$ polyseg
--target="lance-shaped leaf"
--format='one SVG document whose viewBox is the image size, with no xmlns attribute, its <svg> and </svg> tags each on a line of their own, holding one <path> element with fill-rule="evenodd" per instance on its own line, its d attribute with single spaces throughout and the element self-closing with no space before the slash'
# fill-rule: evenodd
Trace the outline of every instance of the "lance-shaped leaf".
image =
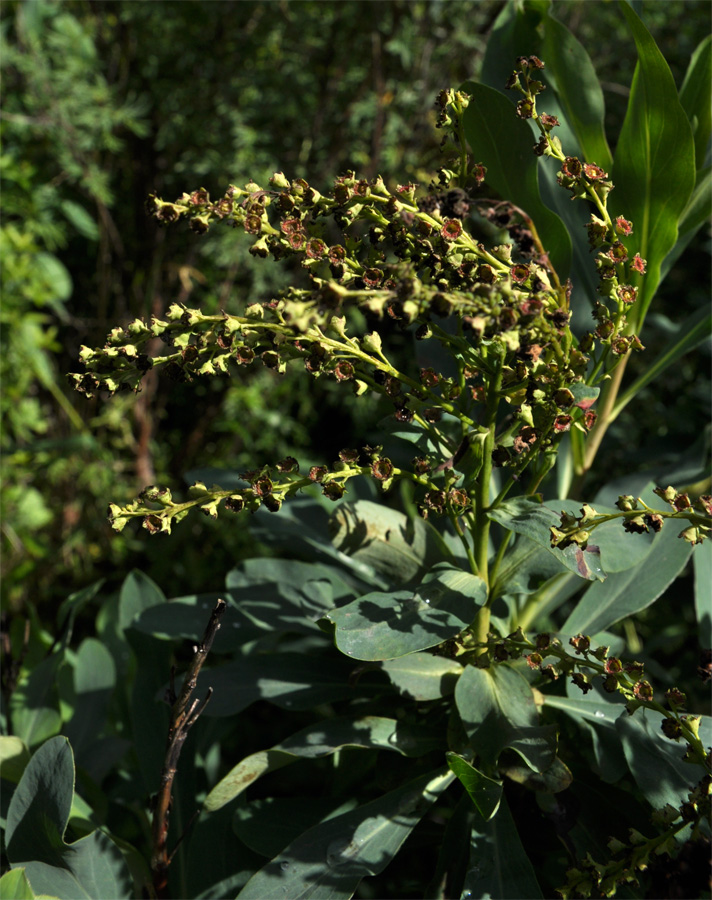
<svg viewBox="0 0 712 900">
<path fill-rule="evenodd" d="M 442 745 L 442 738 L 392 719 L 372 716 L 357 718 L 334 718 L 308 727 L 268 750 L 254 753 L 237 764 L 210 792 L 205 802 L 205 809 L 211 811 L 219 809 L 243 792 L 251 784 L 263 775 L 302 759 L 314 759 L 328 756 L 345 747 L 360 747 L 366 749 L 382 749 L 394 751 L 404 756 L 415 757 L 423 755 Z"/>
<path fill-rule="evenodd" d="M 431 806 L 455 778 L 453 773 L 441 770 L 435 773 L 429 773 L 371 802 L 339 816 L 328 819 L 305 832 L 249 880 L 239 895 L 240 900 L 263 900 L 267 897 L 284 897 L 319 900 L 346 900 L 352 896 L 362 878 L 378 874 L 391 862 L 408 836 Z"/>
<path fill-rule="evenodd" d="M 499 664 L 487 669 L 468 666 L 459 680 L 455 692 L 455 699 L 462 722 L 477 757 L 486 765 L 494 765 L 503 749 L 512 748 L 536 771 L 543 772 L 553 763 L 556 751 L 556 730 L 551 726 L 539 726 L 537 710 L 530 685 L 522 675 L 507 664 Z"/>
<path fill-rule="evenodd" d="M 465 788 L 473 803 L 484 821 L 489 821 L 496 813 L 499 807 L 502 796 L 502 782 L 491 778 L 478 770 L 467 761 L 455 753 L 449 752 L 447 756 L 448 765 Z"/>
<path fill-rule="evenodd" d="M 518 833 L 517 828 L 504 797 L 497 813 L 488 823 L 481 819 L 472 827 L 469 865 L 463 887 L 462 898 L 496 898 L 500 900 L 519 900 L 525 898 L 536 900 L 543 897 L 531 862 L 527 856 Z"/>
<path fill-rule="evenodd" d="M 555 90 L 569 126 L 574 131 L 585 160 L 599 165 L 606 171 L 610 170 L 612 158 L 605 135 L 604 125 L 605 107 L 603 91 L 590 58 L 585 48 L 564 25 L 551 15 L 551 11 L 543 18 L 544 38 L 541 53 L 546 65 L 545 74 L 549 81 L 553 76 Z M 542 107 L 546 110 L 548 97 L 543 96 Z"/>
<path fill-rule="evenodd" d="M 674 80 L 667 63 L 644 25 L 628 3 L 621 2 L 620 6 L 636 43 L 638 58 L 625 118 L 616 148 L 612 177 L 616 189 L 611 195 L 611 209 L 614 215 L 621 215 L 633 222 L 634 230 L 627 243 L 630 253 L 638 252 L 647 262 L 647 269 L 635 311 L 636 327 L 640 327 L 659 283 L 662 262 L 677 240 L 678 222 L 696 183 L 695 148 L 690 122 L 680 102 Z"/>
<path fill-rule="evenodd" d="M 120 850 L 103 832 L 96 831 L 71 844 L 64 840 L 74 792 L 74 766 L 71 748 L 66 737 L 55 737 L 41 746 L 28 764 L 10 802 L 5 836 L 7 855 L 12 867 L 23 867 L 34 891 L 47 893 L 62 900 L 76 900 L 80 898 L 127 898 L 133 896 L 133 885 L 128 868 Z"/>
<path fill-rule="evenodd" d="M 435 567 L 415 590 L 403 590 L 387 593 L 375 592 L 367 594 L 340 608 L 329 612 L 323 621 L 326 627 L 330 624 L 334 626 L 336 644 L 342 652 L 354 658 L 366 660 L 383 660 L 395 658 L 432 647 L 456 635 L 472 622 L 479 607 L 486 601 L 487 587 L 481 578 L 446 564 Z"/>
<path fill-rule="evenodd" d="M 613 624 L 647 607 L 660 597 L 685 566 L 693 549 L 689 543 L 678 538 L 683 524 L 667 520 L 661 532 L 654 536 L 646 554 L 638 564 L 626 570 L 610 574 L 604 583 L 593 584 L 585 592 L 562 627 L 563 632 L 571 634 L 582 633 L 591 634 L 604 630 Z M 625 538 L 640 538 L 644 535 L 629 535 L 618 525 L 622 548 L 629 543 Z"/>
<path fill-rule="evenodd" d="M 710 137 L 712 133 L 712 36 L 708 35 L 697 47 L 691 58 L 680 93 L 680 101 L 693 127 L 695 150 L 695 161 L 698 171 L 704 166 L 708 154 Z"/>
<path fill-rule="evenodd" d="M 537 165 L 539 160 L 532 151 L 532 131 L 528 124 L 518 119 L 514 113 L 512 103 L 498 91 L 485 85 L 467 81 L 461 89 L 470 95 L 471 99 L 463 120 L 465 134 L 475 159 L 484 163 L 487 168 L 487 181 L 500 195 L 524 210 L 534 222 L 544 247 L 561 279 L 566 278 L 570 270 L 572 251 L 571 238 L 561 219 L 544 204 L 540 196 Z"/>
</svg>

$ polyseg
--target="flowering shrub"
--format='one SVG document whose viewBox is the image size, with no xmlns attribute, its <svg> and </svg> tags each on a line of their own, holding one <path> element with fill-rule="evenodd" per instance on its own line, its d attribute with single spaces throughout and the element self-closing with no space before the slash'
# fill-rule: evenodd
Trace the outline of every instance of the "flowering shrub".
<svg viewBox="0 0 712 900">
<path fill-rule="evenodd" d="M 408 838 L 436 844 L 427 896 L 540 897 L 554 885 L 562 896 L 614 895 L 622 883 L 634 891 L 651 861 L 708 837 L 712 721 L 687 709 L 688 699 L 675 685 L 657 685 L 610 627 L 652 604 L 697 554 L 709 551 L 711 492 L 648 482 L 623 495 L 610 486 L 584 499 L 604 434 L 636 393 L 701 340 L 710 324 L 700 316 L 634 384 L 622 389 L 630 355 L 643 352 L 644 321 L 666 269 L 706 216 L 708 119 L 697 115 L 706 99 L 676 89 L 664 59 L 634 12 L 622 7 L 640 58 L 614 159 L 603 134 L 601 92 L 584 49 L 552 18 L 545 19 L 547 67 L 536 55 L 520 56 L 505 86 L 517 100 L 479 82 L 440 92 L 437 103 L 445 160 L 428 189 L 342 174 L 327 193 L 277 172 L 267 185 L 230 186 L 218 200 L 198 188 L 174 201 L 150 197 L 149 211 L 166 226 L 186 219 L 198 235 L 217 225 L 247 232 L 256 258 L 296 261 L 304 276 L 276 297 L 212 315 L 175 303 L 165 316 L 113 329 L 104 348 L 81 348 L 84 371 L 70 377 L 85 394 L 137 389 L 151 367 L 183 382 L 260 364 L 285 377 L 295 363 L 318 379 L 332 379 L 364 404 L 383 397 L 391 411 L 381 442 L 343 448 L 336 459 L 309 466 L 290 456 L 213 482 L 214 472 L 194 482 L 186 500 L 175 499 L 167 487 L 149 486 L 129 505 L 109 504 L 109 519 L 118 532 L 136 519 L 152 534 L 167 534 L 195 508 L 210 517 L 239 515 L 286 555 L 248 561 L 233 571 L 181 693 L 170 684 L 169 754 L 153 819 L 153 885 L 165 896 L 170 858 L 166 849 L 172 781 L 186 732 L 203 710 L 226 731 L 233 716 L 258 698 L 292 711 L 313 711 L 299 731 L 271 746 L 230 761 L 206 725 L 198 752 L 218 754 L 207 770 L 202 814 L 186 858 L 195 865 L 216 823 L 228 822 L 251 855 L 200 881 L 201 895 L 352 897 L 364 877 L 380 876 Z M 129 583 L 123 625 L 130 625 L 137 653 L 166 638 L 196 637 L 213 601 L 199 596 L 166 603 L 153 586 Z M 333 759 L 327 792 L 298 800 L 285 788 L 244 799 L 246 788 L 294 761 Z M 580 810 L 582 828 L 564 821 L 583 766 L 595 769 L 607 802 L 631 803 L 613 822 L 603 809 Z M 540 874 L 526 855 L 533 815 L 555 825 L 565 848 Z M 23 817 L 17 807 L 9 819 L 8 858 L 19 866 Z M 710 58 L 709 39 L 692 60 L 689 80 L 702 77 Z M 68 778 L 73 764 L 49 741 L 27 767 L 54 753 Z M 590 329 L 576 329 L 574 317 L 589 297 L 594 312 Z M 410 358 L 388 348 L 392 337 L 413 339 Z M 215 637 L 220 664 L 200 669 Z M 398 896 L 424 893 L 405 879 Z M 700 627 L 709 630 L 709 615 L 699 602 Z M 390 751 L 403 758 L 400 765 L 383 761 Z M 593 741 L 582 753 L 577 731 Z M 192 689 L 204 700 L 187 709 Z M 157 337 L 166 350 L 151 356 Z"/>
</svg>

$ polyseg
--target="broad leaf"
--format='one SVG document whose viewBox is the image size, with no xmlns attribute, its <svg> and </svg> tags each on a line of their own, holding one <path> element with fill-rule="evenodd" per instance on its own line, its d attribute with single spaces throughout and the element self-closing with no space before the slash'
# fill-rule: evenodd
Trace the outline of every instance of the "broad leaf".
<svg viewBox="0 0 712 900">
<path fill-rule="evenodd" d="M 469 866 L 463 887 L 462 900 L 481 898 L 496 898 L 500 900 L 519 900 L 525 898 L 536 900 L 543 897 L 534 869 L 522 845 L 515 823 L 504 797 L 497 813 L 488 823 L 481 819 L 472 827 Z"/>
<path fill-rule="evenodd" d="M 439 544 L 425 522 L 419 518 L 411 518 L 398 511 L 370 501 L 362 500 L 355 503 L 341 504 L 328 522 L 332 543 L 337 550 L 351 559 L 366 566 L 391 583 L 403 585 L 423 576 L 428 567 L 439 559 Z"/>
<path fill-rule="evenodd" d="M 263 775 L 288 765 L 300 759 L 314 759 L 330 755 L 344 747 L 360 747 L 366 749 L 383 749 L 397 752 L 402 755 L 415 757 L 423 755 L 442 745 L 442 736 L 430 734 L 391 719 L 371 716 L 360 718 L 334 718 L 308 727 L 268 750 L 255 753 L 241 761 L 210 792 L 205 802 L 205 809 L 211 811 L 219 809 L 243 792 L 251 784 Z"/>
<path fill-rule="evenodd" d="M 239 894 L 240 900 L 262 900 L 266 897 L 283 896 L 294 898 L 329 898 L 335 900 L 350 898 L 363 877 L 379 874 L 389 864 L 413 829 L 435 801 L 454 779 L 452 772 L 440 772 L 425 775 L 363 806 L 314 826 L 285 848 L 283 852 L 254 875 Z"/>
<path fill-rule="evenodd" d="M 127 898 L 133 896 L 133 883 L 120 849 L 102 832 L 96 831 L 73 843 L 65 843 L 64 836 L 71 809 L 74 790 L 74 767 L 70 745 L 66 738 L 56 737 L 43 744 L 30 760 L 11 800 L 7 818 L 6 839 L 7 856 L 13 867 L 24 867 L 33 891 L 47 893 L 65 900 L 81 898 Z"/>
<path fill-rule="evenodd" d="M 416 652 L 399 658 L 381 661 L 378 667 L 387 674 L 391 682 L 402 695 L 420 702 L 438 699 L 453 693 L 457 680 L 464 669 L 459 662 L 425 652 Z"/>
<path fill-rule="evenodd" d="M 450 751 L 447 755 L 448 765 L 466 790 L 474 805 L 484 821 L 489 821 L 498 811 L 502 796 L 502 782 L 491 778 L 479 771 L 463 758 Z"/>
<path fill-rule="evenodd" d="M 432 647 L 456 635 L 472 622 L 479 607 L 486 601 L 487 591 L 484 581 L 479 577 L 444 564 L 436 567 L 415 590 L 402 590 L 389 593 L 369 593 L 338 609 L 329 612 L 323 621 L 334 625 L 336 644 L 342 652 L 356 659 L 371 660 L 392 659 Z"/>
<path fill-rule="evenodd" d="M 536 771 L 543 772 L 552 764 L 556 751 L 556 733 L 554 727 L 538 725 L 538 715 L 531 687 L 522 675 L 505 662 L 486 669 L 468 666 L 460 678 L 455 690 L 456 705 L 472 748 L 485 765 L 494 765 L 503 749 L 512 748 Z"/>
<path fill-rule="evenodd" d="M 628 3 L 621 2 L 620 6 L 636 43 L 638 59 L 625 118 L 616 148 L 612 177 L 616 189 L 612 192 L 610 205 L 613 215 L 621 215 L 632 221 L 634 230 L 628 242 L 629 253 L 639 252 L 648 263 L 635 312 L 638 329 L 659 285 L 662 261 L 677 241 L 678 223 L 695 185 L 695 146 L 689 121 L 679 99 L 673 77 L 665 60 L 648 31 Z"/>
<path fill-rule="evenodd" d="M 572 245 L 568 231 L 559 217 L 544 205 L 540 196 L 538 178 L 538 159 L 533 152 L 533 136 L 530 126 L 516 117 L 511 102 L 498 91 L 484 85 L 467 81 L 461 88 L 472 97 L 463 119 L 465 135 L 475 159 L 484 163 L 487 168 L 487 181 L 500 195 L 521 208 L 533 219 L 542 242 L 560 278 L 566 279 L 571 265 Z"/>
</svg>

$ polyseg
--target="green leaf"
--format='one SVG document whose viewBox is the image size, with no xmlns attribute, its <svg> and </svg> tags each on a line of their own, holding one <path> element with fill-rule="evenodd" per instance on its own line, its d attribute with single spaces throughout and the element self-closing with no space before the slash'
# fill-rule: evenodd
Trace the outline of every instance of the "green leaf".
<svg viewBox="0 0 712 900">
<path fill-rule="evenodd" d="M 30 758 L 30 754 L 26 744 L 19 737 L 3 734 L 0 738 L 0 777 L 13 784 L 18 783 Z"/>
<path fill-rule="evenodd" d="M 541 53 L 546 65 L 545 73 L 549 81 L 552 75 L 557 96 L 568 123 L 575 134 L 585 160 L 599 165 L 606 171 L 611 171 L 612 157 L 605 135 L 604 123 L 605 107 L 603 92 L 591 60 L 585 48 L 563 24 L 549 14 L 543 19 L 544 35 Z M 544 109 L 548 98 L 544 95 L 542 102 Z"/>
<path fill-rule="evenodd" d="M 430 530 L 422 519 L 408 517 L 402 513 L 377 503 L 363 500 L 353 503 L 341 504 L 329 521 L 330 536 L 335 549 L 355 561 L 365 565 L 391 583 L 402 585 L 422 576 L 429 566 L 439 559 L 439 546 Z"/>
<path fill-rule="evenodd" d="M 637 785 L 654 808 L 661 808 L 668 803 L 677 807 L 688 800 L 688 793 L 699 779 L 695 767 L 684 761 L 684 744 L 667 739 L 661 730 L 662 714 L 648 709 L 639 709 L 631 716 L 622 716 L 615 721 L 628 765 Z M 712 744 L 712 718 L 703 715 L 700 722 L 699 737 L 706 748 Z"/>
<path fill-rule="evenodd" d="M 45 252 L 35 254 L 33 263 L 36 268 L 36 274 L 49 284 L 52 288 L 52 300 L 66 301 L 71 297 L 73 289 L 72 277 L 66 267 L 55 255 Z M 46 380 L 42 379 L 45 384 Z"/>
<path fill-rule="evenodd" d="M 695 150 L 695 163 L 698 171 L 704 166 L 709 148 L 709 143 L 712 132 L 712 36 L 708 35 L 701 42 L 692 55 L 680 93 L 680 101 L 693 127 Z"/>
<path fill-rule="evenodd" d="M 701 646 L 707 648 L 712 647 L 712 611 L 710 607 L 710 587 L 712 583 L 712 542 L 706 540 L 703 544 L 695 546 L 693 554 L 695 601 L 695 605 L 698 628 L 698 640 Z"/>
<path fill-rule="evenodd" d="M 670 69 L 651 36 L 631 7 L 623 1 L 620 5 L 636 43 L 638 59 L 625 118 L 616 148 L 612 177 L 616 189 L 611 195 L 612 215 L 622 215 L 633 222 L 634 231 L 628 242 L 629 253 L 639 252 L 647 262 L 647 273 L 643 281 L 635 311 L 638 331 L 660 282 L 662 261 L 677 241 L 678 221 L 686 206 L 695 184 L 695 150 L 691 128 L 686 114 L 680 102 Z"/>
<path fill-rule="evenodd" d="M 60 205 L 62 211 L 67 219 L 83 237 L 91 241 L 97 241 L 99 238 L 99 229 L 95 221 L 83 206 L 73 201 L 67 200 L 63 200 Z"/>
<path fill-rule="evenodd" d="M 461 896 L 463 900 L 479 898 L 496 898 L 500 900 L 519 900 L 524 897 L 530 900 L 539 900 L 543 895 L 537 881 L 535 871 L 522 845 L 517 828 L 505 798 L 503 798 L 497 814 L 488 822 L 477 820 L 471 831 L 470 861 Z"/>
<path fill-rule="evenodd" d="M 565 279 L 569 274 L 572 252 L 571 238 L 561 219 L 542 202 L 538 182 L 538 159 L 533 152 L 533 136 L 529 125 L 517 118 L 511 102 L 495 89 L 473 82 L 466 82 L 461 89 L 472 96 L 463 120 L 465 134 L 475 159 L 484 163 L 487 168 L 487 182 L 504 198 L 520 207 L 533 219 L 542 242 L 560 278 Z"/>
<path fill-rule="evenodd" d="M 446 756 L 449 767 L 461 782 L 484 821 L 489 821 L 496 813 L 499 808 L 502 796 L 502 782 L 488 777 L 479 771 L 466 760 L 454 753 L 448 752 Z"/>
<path fill-rule="evenodd" d="M 458 662 L 424 652 L 416 652 L 399 658 L 381 661 L 378 665 L 402 695 L 420 702 L 438 699 L 451 695 L 463 668 Z"/>
<path fill-rule="evenodd" d="M 692 545 L 678 537 L 683 524 L 668 520 L 661 531 L 652 538 L 652 545 L 642 561 L 632 568 L 609 575 L 604 584 L 593 584 L 583 595 L 562 627 L 562 631 L 571 634 L 582 633 L 591 634 L 605 629 L 617 622 L 646 608 L 658 599 L 684 568 L 692 550 Z M 637 538 L 643 535 L 625 535 Z"/>
<path fill-rule="evenodd" d="M 373 801 L 344 814 L 330 819 L 310 829 L 285 848 L 283 852 L 254 875 L 239 894 L 240 900 L 262 900 L 266 897 L 284 896 L 298 900 L 314 899 L 345 900 L 352 896 L 362 878 L 378 874 L 389 864 L 413 829 L 435 801 L 454 779 L 454 774 L 441 771 L 437 773 L 429 773 Z"/>
<path fill-rule="evenodd" d="M 402 755 L 416 757 L 426 754 L 442 744 L 440 736 L 423 732 L 393 719 L 371 716 L 359 718 L 338 717 L 309 726 L 268 750 L 255 753 L 242 760 L 211 790 L 204 804 L 205 809 L 211 811 L 218 810 L 239 795 L 261 776 L 290 764 L 300 759 L 315 759 L 331 755 L 343 747 L 360 747 L 366 749 L 383 749 L 395 751 Z"/>
<path fill-rule="evenodd" d="M 587 580 L 604 579 L 605 573 L 597 546 L 592 540 L 591 547 L 583 551 L 577 545 L 572 545 L 563 550 L 551 546 L 551 527 L 559 527 L 561 523 L 560 517 L 551 509 L 537 501 L 524 497 L 520 497 L 503 503 L 489 512 L 488 516 L 506 529 L 525 536 L 548 551 L 563 567 Z M 551 505 L 564 509 L 567 501 L 551 501 Z"/>
<path fill-rule="evenodd" d="M 483 580 L 479 577 L 455 568 L 446 563 L 436 567 L 415 590 L 403 590 L 390 593 L 375 592 L 367 594 L 340 608 L 329 612 L 324 622 L 334 624 L 336 644 L 343 653 L 356 659 L 371 660 L 391 659 L 434 646 L 456 635 L 472 622 L 478 609 L 486 601 L 487 589 Z"/>
<path fill-rule="evenodd" d="M 127 898 L 133 895 L 132 879 L 120 850 L 103 832 L 96 831 L 71 844 L 65 842 L 64 837 L 70 813 L 74 791 L 74 765 L 70 745 L 65 737 L 56 737 L 43 744 L 32 757 L 11 799 L 7 817 L 6 840 L 7 855 L 13 867 L 24 867 L 29 881 L 34 891 L 49 893 L 63 900 L 76 900 L 80 898 Z"/>
<path fill-rule="evenodd" d="M 522 675 L 507 664 L 498 664 L 486 670 L 471 665 L 466 668 L 459 680 L 455 690 L 455 699 L 462 722 L 473 749 L 485 765 L 494 765 L 503 749 L 512 748 L 536 771 L 543 772 L 552 764 L 556 751 L 556 733 L 552 726 L 539 726 L 537 710 L 530 685 Z"/>
</svg>

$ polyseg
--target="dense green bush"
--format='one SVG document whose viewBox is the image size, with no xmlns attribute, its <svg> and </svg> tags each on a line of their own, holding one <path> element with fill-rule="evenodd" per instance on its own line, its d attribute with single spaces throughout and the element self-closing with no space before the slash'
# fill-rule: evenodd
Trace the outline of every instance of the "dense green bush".
<svg viewBox="0 0 712 900">
<path fill-rule="evenodd" d="M 711 317 L 683 271 L 678 312 L 658 305 L 665 281 L 709 215 L 710 38 L 698 45 L 679 91 L 653 39 L 629 5 L 616 11 L 639 60 L 615 147 L 606 140 L 603 94 L 585 49 L 542 2 L 481 9 L 497 13 L 479 80 L 438 96 L 445 158 L 429 186 L 408 183 L 421 170 L 401 154 L 402 182 L 377 177 L 378 145 L 363 141 L 362 119 L 353 116 L 353 160 L 362 152 L 367 178 L 343 173 L 332 183 L 266 175 L 259 141 L 275 108 L 267 101 L 250 138 L 250 182 L 217 191 L 219 130 L 167 170 L 149 206 L 159 224 L 189 219 L 186 247 L 177 300 L 132 310 L 138 291 L 123 294 L 128 322 L 112 330 L 104 347 L 83 346 L 73 384 L 87 395 L 153 385 L 146 394 L 170 415 L 164 480 L 192 463 L 180 449 L 193 443 L 193 483 L 185 502 L 152 485 L 131 502 L 94 479 L 90 494 L 111 502 L 110 523 L 125 536 L 137 517 L 149 532 L 176 533 L 153 539 L 173 601 L 147 575 L 134 571 L 114 593 L 96 583 L 67 597 L 50 625 L 29 606 L 9 623 L 3 679 L 6 874 L 4 896 L 165 896 L 448 896 L 664 895 L 675 872 L 691 868 L 688 896 L 704 895 L 695 877 L 709 851 L 710 725 L 694 672 L 699 650 L 710 645 L 709 438 L 649 402 L 664 380 L 674 393 L 699 371 L 693 352 L 709 335 Z M 349 14 L 316 4 L 288 5 L 280 31 L 256 4 L 227 5 L 263 53 L 283 53 L 298 89 L 312 87 L 285 38 L 295 9 L 348 43 Z M 407 24 L 389 51 L 400 58 L 449 5 L 350 5 Z M 183 96 L 156 134 L 167 155 L 220 110 L 214 94 L 205 93 L 210 108 L 194 109 Z M 218 54 L 237 50 L 210 15 L 182 62 L 212 80 L 222 71 Z M 159 6 L 106 4 L 106 20 L 88 18 L 98 44 L 138 21 L 152 35 L 163 23 Z M 228 534 L 224 547 L 246 551 L 245 524 L 268 552 L 232 566 L 203 538 Z M 11 327 L 19 332 L 27 305 L 57 303 L 51 288 L 36 284 L 16 307 Z M 152 84 L 160 87 L 170 53 L 160 44 L 142 60 Z M 205 407 L 213 406 L 216 428 L 245 441 L 206 448 Z M 333 163 L 344 123 L 328 124 L 318 159 Z M 665 441 L 667 458 L 650 459 L 637 451 L 648 428 Z M 166 25 L 166 48 L 197 13 L 186 3 Z M 287 130 L 283 158 L 300 168 L 310 153 Z M 130 127 L 139 141 L 152 110 L 135 103 Z M 86 220 L 58 194 L 51 202 L 75 227 Z M 309 414 L 317 437 L 284 426 L 287 419 Z M 13 442 L 28 443 L 18 396 Z M 683 410 L 700 419 L 699 394 L 687 390 Z M 58 33 L 68 32 L 55 7 L 40 5 Z M 51 350 L 51 335 L 39 328 L 30 338 L 39 350 Z M 240 135 L 246 126 L 237 104 L 224 111 Z M 99 475 L 112 455 L 90 444 Z M 197 508 L 213 531 L 189 531 Z M 107 422 L 121 439 L 124 405 Z M 160 371 L 178 401 L 161 400 Z M 253 264 L 284 272 L 260 281 Z M 340 57 L 317 40 L 327 67 Z M 520 93 L 516 111 L 503 84 Z M 113 97 L 114 122 L 127 109 Z"/>
</svg>

